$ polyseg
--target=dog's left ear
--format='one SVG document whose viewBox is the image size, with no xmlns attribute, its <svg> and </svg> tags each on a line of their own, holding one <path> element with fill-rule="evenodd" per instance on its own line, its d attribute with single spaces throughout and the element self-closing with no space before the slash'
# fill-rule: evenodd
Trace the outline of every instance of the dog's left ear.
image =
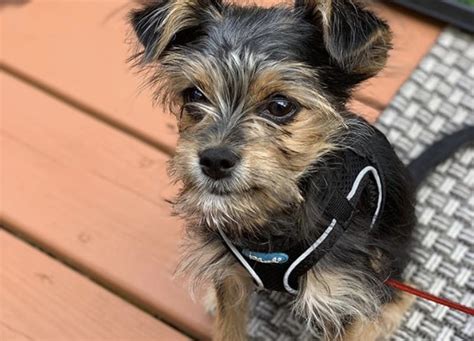
<svg viewBox="0 0 474 341">
<path fill-rule="evenodd" d="M 162 57 L 164 53 L 174 47 L 188 43 L 196 39 L 202 30 L 202 26 L 207 19 L 211 16 L 217 16 L 222 5 L 221 0 L 149 0 L 144 2 L 144 4 L 141 9 L 132 11 L 130 17 L 130 21 L 138 39 L 144 48 L 142 62 L 146 63 L 158 60 Z"/>
<path fill-rule="evenodd" d="M 376 74 L 384 67 L 391 44 L 391 33 L 387 24 L 373 13 L 365 8 L 357 0 L 295 0 L 295 7 L 303 12 L 306 19 L 322 30 L 325 47 L 332 59 L 347 72 L 357 74 L 363 78 L 368 78 Z"/>
</svg>

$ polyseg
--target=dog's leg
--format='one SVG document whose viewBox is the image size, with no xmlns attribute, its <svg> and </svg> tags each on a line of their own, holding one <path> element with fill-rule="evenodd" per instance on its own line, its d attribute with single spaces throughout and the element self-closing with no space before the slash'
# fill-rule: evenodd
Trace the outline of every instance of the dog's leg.
<svg viewBox="0 0 474 341">
<path fill-rule="evenodd" d="M 400 297 L 393 302 L 386 304 L 382 307 L 380 317 L 373 321 L 365 321 L 359 320 L 353 322 L 345 334 L 344 341 L 358 341 L 362 340 L 367 341 L 384 340 L 388 340 L 391 335 L 398 327 L 402 319 L 404 314 L 410 307 L 414 301 L 414 297 L 412 295 L 405 293 L 400 293 Z"/>
<path fill-rule="evenodd" d="M 216 286 L 217 309 L 215 334 L 214 341 L 239 341 L 246 340 L 246 328 L 248 308 L 248 302 L 251 291 L 251 281 L 247 278 L 244 279 L 239 277 L 228 277 Z"/>
</svg>

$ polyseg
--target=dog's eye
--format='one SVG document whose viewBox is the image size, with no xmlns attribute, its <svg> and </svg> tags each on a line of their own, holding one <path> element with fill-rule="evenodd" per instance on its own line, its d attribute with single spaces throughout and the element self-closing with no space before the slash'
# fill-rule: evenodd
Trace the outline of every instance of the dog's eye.
<svg viewBox="0 0 474 341">
<path fill-rule="evenodd" d="M 270 116 L 275 120 L 279 122 L 284 122 L 292 117 L 299 109 L 299 105 L 287 98 L 280 95 L 278 95 L 271 98 L 267 103 L 263 110 L 262 114 Z"/>
<path fill-rule="evenodd" d="M 183 102 L 183 107 L 189 115 L 191 117 L 197 121 L 203 120 L 204 114 L 200 105 L 204 103 L 205 104 L 209 103 L 203 92 L 196 87 L 191 87 L 186 89 L 182 92 Z"/>
<path fill-rule="evenodd" d="M 205 102 L 208 100 L 205 96 L 199 89 L 195 87 L 190 87 L 192 88 L 185 89 L 182 94 L 183 98 L 185 104 L 197 102 Z"/>
</svg>

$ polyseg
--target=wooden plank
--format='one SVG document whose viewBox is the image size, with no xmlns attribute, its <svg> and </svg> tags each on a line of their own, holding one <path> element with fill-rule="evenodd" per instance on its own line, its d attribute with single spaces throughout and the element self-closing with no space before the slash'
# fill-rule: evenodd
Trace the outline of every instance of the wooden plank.
<svg viewBox="0 0 474 341">
<path fill-rule="evenodd" d="M 393 32 L 393 49 L 390 54 L 387 64 L 384 70 L 376 77 L 363 84 L 355 94 L 355 98 L 367 104 L 380 110 L 385 108 L 400 87 L 408 78 L 417 66 L 423 57 L 430 49 L 436 40 L 444 25 L 439 22 L 413 12 L 394 5 L 388 5 L 377 2 L 372 5 L 372 9 L 388 22 Z"/>
<path fill-rule="evenodd" d="M 105 285 L 110 287 L 159 317 L 198 337 L 209 336 L 211 321 L 200 307 L 192 302 L 182 283 L 171 280 L 178 256 L 178 245 L 181 235 L 180 222 L 171 216 L 168 204 L 163 201 L 175 191 L 169 186 L 165 170 L 167 158 L 164 154 L 67 106 L 7 75 L 0 74 L 2 86 L 2 183 L 3 207 L 2 218 L 6 224 L 27 236 Z"/>
<path fill-rule="evenodd" d="M 362 102 L 356 100 L 352 100 L 349 105 L 348 108 L 353 112 L 363 117 L 367 120 L 372 123 L 374 123 L 380 114 L 380 111 Z"/>
<path fill-rule="evenodd" d="M 0 340 L 106 340 L 187 340 L 185 336 L 176 331 L 124 301 L 58 262 L 2 230 L 0 230 L 1 263 L 0 272 L 1 289 L 0 294 Z"/>
<path fill-rule="evenodd" d="M 111 1 L 27 1 L 14 6 L 5 6 L 1 11 L 2 46 L 1 61 L 55 94 L 75 103 L 79 106 L 120 125 L 128 127 L 136 134 L 148 140 L 157 141 L 168 146 L 174 146 L 176 129 L 173 116 L 164 112 L 161 108 L 152 106 L 151 91 L 143 85 L 143 75 L 137 76 L 126 61 L 133 53 L 130 36 L 126 22 L 126 15 L 135 2 L 124 0 Z"/>
<path fill-rule="evenodd" d="M 7 6 L 1 11 L 3 51 L 0 58 L 18 73 L 46 88 L 56 95 L 74 102 L 80 107 L 129 129 L 135 135 L 171 148 L 175 145 L 176 140 L 174 119 L 159 108 L 152 108 L 150 90 L 138 91 L 143 77 L 134 75 L 125 62 L 131 51 L 126 38 L 129 34 L 125 21 L 126 14 L 135 2 L 120 0 L 114 1 L 41 1 L 23 2 L 17 6 Z M 424 18 L 393 6 L 379 4 L 374 6 L 389 22 L 395 34 L 394 48 L 386 70 L 378 77 L 360 88 L 356 95 L 358 99 L 379 110 L 384 108 L 402 83 L 406 79 L 436 38 L 442 26 Z M 282 1 L 276 0 L 261 0 L 256 2 L 268 6 Z"/>
</svg>

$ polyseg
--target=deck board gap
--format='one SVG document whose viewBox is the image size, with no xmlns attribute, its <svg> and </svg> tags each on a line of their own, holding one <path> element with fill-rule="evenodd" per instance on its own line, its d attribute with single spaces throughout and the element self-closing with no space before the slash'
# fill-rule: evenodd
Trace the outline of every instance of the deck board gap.
<svg viewBox="0 0 474 341">
<path fill-rule="evenodd" d="M 150 138 L 143 134 L 139 130 L 115 120 L 109 115 L 96 109 L 57 89 L 36 79 L 33 77 L 8 64 L 0 62 L 0 70 L 13 77 L 23 82 L 24 82 L 50 96 L 78 110 L 82 113 L 92 117 L 97 120 L 134 138 L 168 155 L 173 155 L 174 149 L 164 143 Z"/>
<path fill-rule="evenodd" d="M 86 269 L 79 266 L 66 256 L 52 250 L 35 238 L 17 228 L 2 217 L 0 217 L 0 229 L 25 243 L 75 272 L 86 278 L 96 285 L 106 290 L 126 302 L 136 307 L 144 313 L 165 324 L 169 327 L 184 335 L 192 340 L 197 340 L 195 336 L 191 335 L 187 332 L 175 324 L 167 320 L 162 318 L 151 310 L 145 303 L 135 299 L 122 290 L 114 287 L 101 279 Z"/>
</svg>

